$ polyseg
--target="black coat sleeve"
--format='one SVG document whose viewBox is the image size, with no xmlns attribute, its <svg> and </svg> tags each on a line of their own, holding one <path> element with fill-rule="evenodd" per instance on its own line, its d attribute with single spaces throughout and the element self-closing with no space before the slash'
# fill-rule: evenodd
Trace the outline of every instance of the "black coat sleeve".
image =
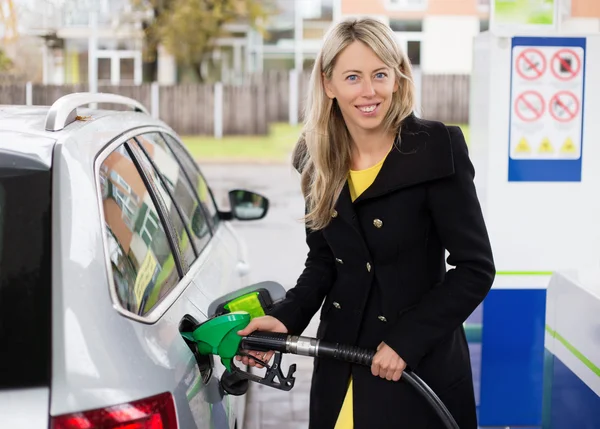
<svg viewBox="0 0 600 429">
<path fill-rule="evenodd" d="M 304 269 L 297 281 L 296 286 L 288 291 L 284 300 L 274 306 L 274 308 L 268 313 L 279 320 L 287 327 L 290 334 L 300 335 L 306 328 L 322 304 L 333 284 L 335 276 L 334 259 L 333 254 L 321 231 L 307 229 L 306 241 L 309 249 L 306 260 Z"/>
<path fill-rule="evenodd" d="M 444 337 L 459 327 L 484 299 L 491 287 L 495 274 L 495 269 L 491 247 L 481 208 L 476 193 L 474 182 L 474 168 L 470 160 L 466 143 L 461 130 L 457 127 L 448 127 L 451 139 L 455 173 L 451 176 L 431 183 L 428 189 L 428 205 L 435 227 L 444 246 L 449 253 L 448 264 L 454 267 L 447 272 L 442 282 L 436 285 L 426 294 L 415 308 L 400 317 L 384 341 L 402 357 L 409 367 L 416 368 L 423 357 Z"/>
</svg>

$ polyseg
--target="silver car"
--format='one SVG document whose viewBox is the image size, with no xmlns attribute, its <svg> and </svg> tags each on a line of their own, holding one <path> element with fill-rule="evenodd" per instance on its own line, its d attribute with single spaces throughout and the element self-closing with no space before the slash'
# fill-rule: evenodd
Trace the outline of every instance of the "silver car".
<svg viewBox="0 0 600 429">
<path fill-rule="evenodd" d="M 170 126 L 151 117 L 137 101 L 116 95 L 78 93 L 63 97 L 49 107 L 1 106 L 0 114 L 0 428 L 54 429 L 91 428 L 183 428 L 230 429 L 242 427 L 246 397 L 225 395 L 218 382 L 225 368 L 215 359 L 198 355 L 181 335 L 209 317 L 209 310 L 220 297 L 247 286 L 248 269 L 243 246 L 229 221 L 261 219 L 268 210 L 268 199 L 246 190 L 234 190 L 229 194 L 231 206 L 227 212 L 219 209 L 201 171 Z M 131 110 L 100 110 L 81 107 L 100 103 L 129 106 Z"/>
</svg>

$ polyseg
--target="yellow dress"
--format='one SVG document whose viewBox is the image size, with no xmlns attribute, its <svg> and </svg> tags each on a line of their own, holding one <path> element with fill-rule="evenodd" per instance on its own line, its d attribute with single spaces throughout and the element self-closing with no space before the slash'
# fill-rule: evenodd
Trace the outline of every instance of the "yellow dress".
<svg viewBox="0 0 600 429">
<path fill-rule="evenodd" d="M 350 170 L 348 180 L 352 202 L 359 196 L 372 184 L 379 172 L 385 160 L 385 156 L 379 163 L 367 169 L 355 171 L 356 170 Z M 336 424 L 335 429 L 353 429 L 353 414 L 352 389 L 353 385 L 352 378 L 350 378 L 347 392 L 340 412 Z"/>
</svg>

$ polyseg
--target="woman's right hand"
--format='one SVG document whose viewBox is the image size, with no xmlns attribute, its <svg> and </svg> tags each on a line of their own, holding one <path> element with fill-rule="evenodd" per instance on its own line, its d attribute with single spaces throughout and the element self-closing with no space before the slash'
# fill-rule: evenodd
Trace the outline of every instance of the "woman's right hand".
<svg viewBox="0 0 600 429">
<path fill-rule="evenodd" d="M 255 331 L 273 332 L 282 333 L 288 333 L 286 326 L 279 320 L 271 316 L 263 316 L 259 317 L 253 318 L 247 326 L 242 330 L 238 331 L 238 335 L 242 336 L 246 336 Z M 266 363 L 270 361 L 275 351 L 264 352 L 254 351 L 245 351 L 249 354 Z M 248 365 L 252 367 L 262 368 L 263 366 L 258 363 L 253 359 L 246 356 L 237 356 L 236 359 L 243 362 L 244 365 Z"/>
</svg>

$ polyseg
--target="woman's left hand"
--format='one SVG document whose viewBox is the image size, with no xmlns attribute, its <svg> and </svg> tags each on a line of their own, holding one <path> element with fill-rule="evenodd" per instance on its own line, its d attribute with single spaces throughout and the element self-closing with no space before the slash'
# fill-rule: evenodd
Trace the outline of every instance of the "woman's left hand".
<svg viewBox="0 0 600 429">
<path fill-rule="evenodd" d="M 373 375 L 389 380 L 398 381 L 407 365 L 405 361 L 390 347 L 383 342 L 378 347 L 372 362 L 371 370 Z"/>
</svg>

